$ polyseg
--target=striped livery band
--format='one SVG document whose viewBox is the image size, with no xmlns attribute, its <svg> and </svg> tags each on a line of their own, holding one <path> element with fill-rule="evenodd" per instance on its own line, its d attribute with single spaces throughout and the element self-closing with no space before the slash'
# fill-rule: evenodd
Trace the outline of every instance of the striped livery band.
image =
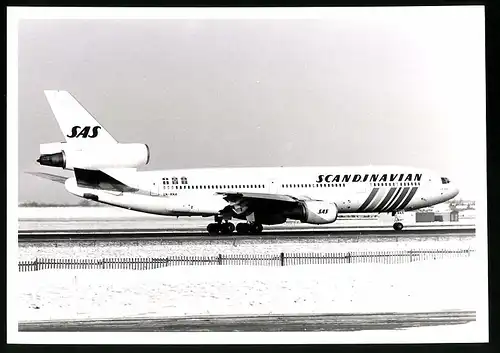
<svg viewBox="0 0 500 353">
<path fill-rule="evenodd" d="M 363 203 L 358 210 L 358 212 L 388 212 L 392 211 L 403 210 L 409 203 L 417 191 L 419 187 L 393 187 L 388 189 L 378 188 L 373 188 L 366 200 Z"/>
</svg>

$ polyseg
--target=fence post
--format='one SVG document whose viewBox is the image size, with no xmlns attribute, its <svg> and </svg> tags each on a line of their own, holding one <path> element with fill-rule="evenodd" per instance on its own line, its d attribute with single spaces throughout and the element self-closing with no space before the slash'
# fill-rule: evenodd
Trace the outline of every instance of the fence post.
<svg viewBox="0 0 500 353">
<path fill-rule="evenodd" d="M 347 254 L 348 263 L 351 263 L 351 254 L 349 251 Z"/>
<path fill-rule="evenodd" d="M 220 254 L 218 254 L 218 265 L 222 265 L 222 255 Z"/>
<path fill-rule="evenodd" d="M 284 266 L 284 254 L 282 251 L 280 254 L 280 262 L 281 266 Z"/>
<path fill-rule="evenodd" d="M 38 265 L 38 258 L 36 258 L 34 262 L 35 271 L 38 271 L 39 270 Z"/>
</svg>

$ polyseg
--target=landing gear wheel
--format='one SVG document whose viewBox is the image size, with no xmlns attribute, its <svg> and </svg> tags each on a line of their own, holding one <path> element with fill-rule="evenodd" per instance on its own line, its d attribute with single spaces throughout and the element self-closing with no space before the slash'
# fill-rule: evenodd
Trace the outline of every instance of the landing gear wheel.
<svg viewBox="0 0 500 353">
<path fill-rule="evenodd" d="M 393 226 L 394 230 L 399 231 L 401 231 L 403 228 L 403 224 L 400 222 L 395 222 Z"/>
<path fill-rule="evenodd" d="M 249 232 L 250 225 L 247 223 L 238 223 L 236 226 L 236 232 L 239 234 L 248 234 Z"/>
<path fill-rule="evenodd" d="M 211 235 L 217 235 L 221 233 L 221 228 L 219 224 L 217 223 L 211 223 L 207 225 L 207 230 L 210 236 Z"/>
<path fill-rule="evenodd" d="M 251 224 L 250 223 L 250 228 L 249 230 L 251 234 L 258 234 L 262 232 L 263 228 L 264 227 L 260 224 L 255 223 Z"/>
<path fill-rule="evenodd" d="M 235 228 L 234 224 L 227 222 L 229 223 L 223 223 L 219 225 L 219 226 L 221 230 L 221 234 L 229 235 L 230 234 L 235 230 Z"/>
</svg>

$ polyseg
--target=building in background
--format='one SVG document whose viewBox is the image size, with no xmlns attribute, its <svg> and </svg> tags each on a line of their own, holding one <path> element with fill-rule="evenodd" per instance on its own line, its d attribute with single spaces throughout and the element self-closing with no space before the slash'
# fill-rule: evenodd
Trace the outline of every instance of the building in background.
<svg viewBox="0 0 500 353">
<path fill-rule="evenodd" d="M 415 219 L 416 223 L 431 222 L 458 222 L 460 217 L 459 216 L 459 211 L 455 210 L 451 210 L 447 211 L 434 212 L 430 211 L 416 212 L 416 216 Z"/>
</svg>

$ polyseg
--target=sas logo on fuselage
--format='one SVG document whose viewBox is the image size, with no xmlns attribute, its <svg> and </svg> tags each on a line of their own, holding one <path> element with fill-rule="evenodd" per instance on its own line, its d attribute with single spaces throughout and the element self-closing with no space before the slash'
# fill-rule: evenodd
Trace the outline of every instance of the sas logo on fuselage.
<svg viewBox="0 0 500 353">
<path fill-rule="evenodd" d="M 98 136 L 98 130 L 102 127 L 100 126 L 93 126 L 95 127 L 87 126 L 83 127 L 79 126 L 73 126 L 70 135 L 65 135 L 69 138 L 80 138 L 78 137 L 87 138 L 94 138 Z"/>
<path fill-rule="evenodd" d="M 318 215 L 319 214 L 328 214 L 328 211 L 330 210 L 326 209 L 319 209 Z"/>
</svg>

